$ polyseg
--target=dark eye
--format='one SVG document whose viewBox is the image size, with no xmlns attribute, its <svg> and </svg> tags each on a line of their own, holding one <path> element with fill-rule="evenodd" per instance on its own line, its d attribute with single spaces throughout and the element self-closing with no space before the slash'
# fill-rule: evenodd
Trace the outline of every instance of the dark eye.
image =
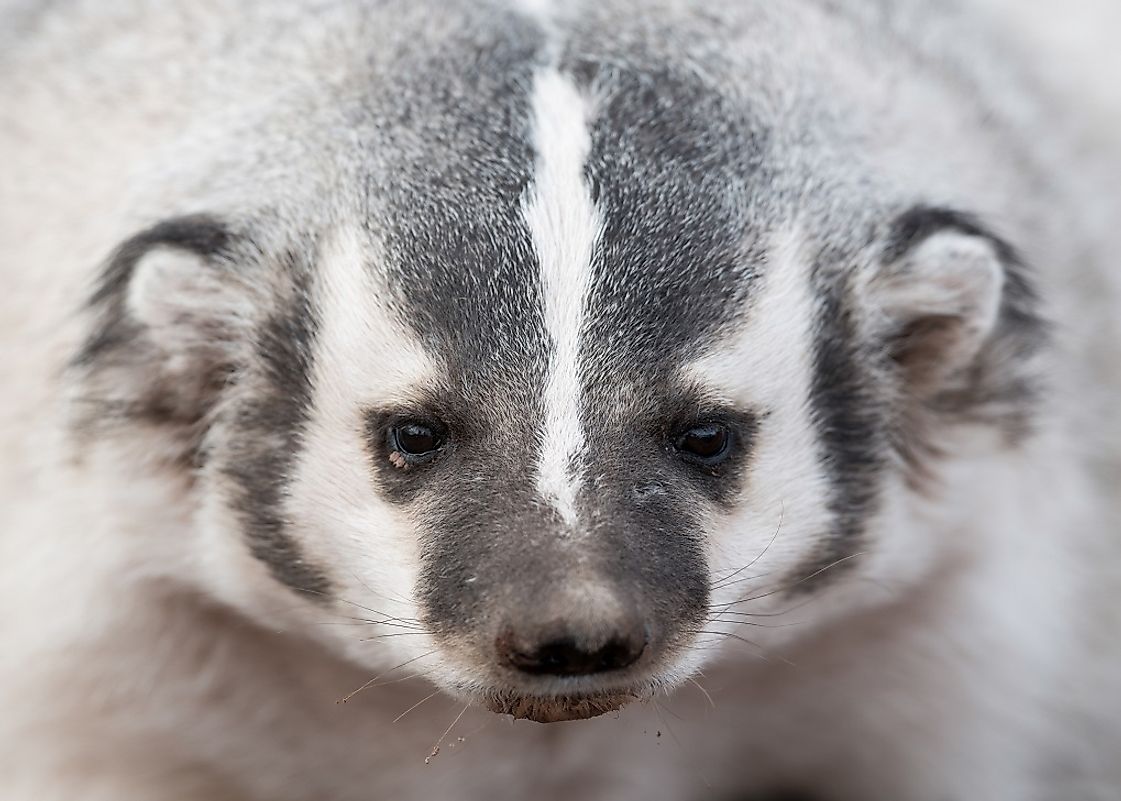
<svg viewBox="0 0 1121 801">
<path fill-rule="evenodd" d="M 441 427 L 419 422 L 405 422 L 392 426 L 389 430 L 390 459 L 398 466 L 402 466 L 406 463 L 416 463 L 434 455 L 446 440 L 446 433 Z"/>
<path fill-rule="evenodd" d="M 678 453 L 688 460 L 707 466 L 715 465 L 726 459 L 730 452 L 733 437 L 729 429 L 724 425 L 717 423 L 704 423 L 690 428 L 679 434 L 674 441 L 674 446 Z"/>
</svg>

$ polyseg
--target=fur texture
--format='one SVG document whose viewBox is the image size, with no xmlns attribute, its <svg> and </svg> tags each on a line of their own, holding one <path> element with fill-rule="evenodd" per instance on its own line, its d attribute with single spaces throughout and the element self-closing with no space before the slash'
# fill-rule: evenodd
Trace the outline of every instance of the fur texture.
<svg viewBox="0 0 1121 801">
<path fill-rule="evenodd" d="M 1114 799 L 1121 784 L 1121 615 L 1119 352 L 1116 122 L 1095 75 L 1031 74 L 1045 8 L 1013 19 L 996 4 L 808 0 L 697 5 L 686 1 L 207 3 L 5 4 L 0 46 L 1 257 L 0 466 L 0 798 L 136 799 L 794 798 L 911 801 Z M 412 453 L 400 439 L 408 425 L 432 435 L 433 449 Z M 700 435 L 727 437 L 717 459 L 689 450 Z"/>
</svg>

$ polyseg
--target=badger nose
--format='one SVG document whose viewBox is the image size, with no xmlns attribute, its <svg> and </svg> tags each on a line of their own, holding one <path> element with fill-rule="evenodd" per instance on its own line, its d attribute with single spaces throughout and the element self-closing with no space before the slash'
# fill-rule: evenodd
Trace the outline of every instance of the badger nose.
<svg viewBox="0 0 1121 801">
<path fill-rule="evenodd" d="M 495 643 L 499 663 L 525 674 L 563 676 L 586 675 L 620 670 L 634 664 L 645 650 L 647 643 L 646 627 L 641 617 L 632 606 L 610 603 L 572 615 L 551 618 L 546 623 L 537 623 L 524 619 L 509 622 L 502 630 Z"/>
<path fill-rule="evenodd" d="M 645 648 L 645 637 L 631 633 L 614 637 L 599 647 L 590 647 L 583 645 L 574 637 L 564 636 L 526 647 L 515 646 L 500 638 L 499 643 L 499 655 L 505 664 L 527 674 L 565 676 L 585 675 L 624 669 L 638 660 Z"/>
</svg>

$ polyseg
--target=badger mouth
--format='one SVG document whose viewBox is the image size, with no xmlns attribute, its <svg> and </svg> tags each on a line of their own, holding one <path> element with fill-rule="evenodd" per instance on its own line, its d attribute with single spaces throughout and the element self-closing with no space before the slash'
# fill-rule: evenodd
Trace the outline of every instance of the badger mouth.
<svg viewBox="0 0 1121 801">
<path fill-rule="evenodd" d="M 485 704 L 490 711 L 500 714 L 507 714 L 516 719 L 526 719 L 541 723 L 549 723 L 587 719 L 618 710 L 639 696 L 629 693 L 576 696 L 539 697 L 500 693 L 492 693 L 485 697 Z"/>
</svg>

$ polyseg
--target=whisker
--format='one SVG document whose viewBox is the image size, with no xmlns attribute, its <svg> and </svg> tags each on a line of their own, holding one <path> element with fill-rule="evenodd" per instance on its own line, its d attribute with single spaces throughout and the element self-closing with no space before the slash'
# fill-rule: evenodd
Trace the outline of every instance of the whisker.
<svg viewBox="0 0 1121 801">
<path fill-rule="evenodd" d="M 470 707 L 470 702 L 463 709 L 455 718 L 445 731 L 436 741 L 429 755 L 425 758 L 424 762 L 427 766 L 433 758 L 439 754 L 441 742 L 444 740 Z"/>
<path fill-rule="evenodd" d="M 373 615 L 379 616 L 380 620 L 376 621 L 366 617 L 359 617 L 344 614 L 329 608 L 323 608 L 323 610 L 339 618 L 339 623 L 351 621 L 358 623 L 382 622 L 381 620 L 396 621 L 404 625 L 423 625 L 419 619 L 411 618 L 403 618 L 392 616 L 373 609 L 362 609 Z M 295 610 L 304 611 L 306 607 L 289 606 L 282 608 L 274 608 L 268 611 L 273 614 L 286 614 Z M 336 621 L 310 621 L 314 625 L 328 625 Z"/>
<path fill-rule="evenodd" d="M 786 615 L 803 607 L 814 601 L 818 600 L 817 596 L 777 612 L 751 612 L 739 610 L 730 610 L 724 613 L 752 617 L 764 618 L 773 617 L 780 617 Z M 708 609 L 715 609 L 720 608 L 725 609 L 732 604 L 717 604 L 715 605 L 709 605 Z"/>
<path fill-rule="evenodd" d="M 789 666 L 797 668 L 797 665 L 784 657 L 773 654 L 768 655 L 761 644 L 741 636 L 732 632 L 718 632 L 707 630 L 699 630 L 694 632 L 698 634 L 707 634 L 727 638 L 735 639 L 757 649 L 752 653 L 767 662 L 778 661 L 783 663 Z"/>
<path fill-rule="evenodd" d="M 496 720 L 501 718 L 497 715 L 489 715 L 484 723 L 463 735 L 457 736 L 454 741 L 449 746 L 449 748 L 454 748 L 458 745 L 463 745 L 469 739 L 487 728 Z"/>
<path fill-rule="evenodd" d="M 416 636 L 426 634 L 428 633 L 425 631 L 404 631 L 400 632 L 393 632 L 376 635 L 370 637 L 360 638 L 357 642 L 369 642 L 392 637 L 405 636 Z"/>
<path fill-rule="evenodd" d="M 414 673 L 404 676 L 372 684 L 368 689 L 378 688 L 394 684 L 413 680 L 426 678 L 436 672 L 438 668 L 434 667 L 422 672 Z"/>
<path fill-rule="evenodd" d="M 763 647 L 758 643 L 734 633 L 708 630 L 695 630 L 691 633 L 698 634 L 704 634 L 722 637 L 734 638 L 751 646 L 762 651 Z"/>
<path fill-rule="evenodd" d="M 772 573 L 768 572 L 743 576 L 733 581 L 722 582 L 718 585 L 713 585 L 709 590 L 715 592 L 750 581 L 766 578 Z"/>
<path fill-rule="evenodd" d="M 695 679 L 689 676 L 688 681 L 694 685 L 705 697 L 713 710 L 715 710 L 716 706 L 709 692 Z"/>
<path fill-rule="evenodd" d="M 396 618 L 378 610 L 367 607 L 336 595 L 306 587 L 301 586 L 293 588 L 299 593 L 318 596 L 341 601 L 373 614 L 405 622 L 421 623 L 414 619 Z M 352 571 L 348 571 L 368 592 L 392 603 L 398 603 L 404 605 L 409 605 L 411 601 L 399 599 L 393 599 L 375 591 Z M 283 611 L 290 611 L 294 609 L 303 609 L 304 607 L 293 606 Z"/>
<path fill-rule="evenodd" d="M 670 709 L 668 705 L 662 706 L 662 710 L 666 713 L 670 715 L 675 719 L 684 723 L 684 718 L 679 714 Z M 661 687 L 662 691 L 667 700 L 670 698 L 670 687 Z"/>
<path fill-rule="evenodd" d="M 379 674 L 367 682 L 335 703 L 345 703 L 363 690 L 371 686 L 383 676 L 387 675 L 418 660 L 436 653 L 436 649 L 435 649 L 419 656 L 410 659 L 390 669 Z"/>
<path fill-rule="evenodd" d="M 860 556 L 867 555 L 867 552 L 858 552 L 841 558 L 798 580 L 757 595 L 745 597 L 729 603 L 712 606 L 710 608 L 720 607 L 729 608 L 740 604 L 763 599 L 779 593 L 786 592 L 803 583 L 810 580 L 835 567 L 849 560 Z"/>
<path fill-rule="evenodd" d="M 755 564 L 766 554 L 777 538 L 782 528 L 785 514 L 785 503 L 780 501 L 781 505 L 779 521 L 770 540 L 763 550 L 751 561 L 728 576 L 720 580 L 711 586 L 712 590 L 722 589 L 731 586 L 728 582 L 735 577 Z"/>
<path fill-rule="evenodd" d="M 393 598 L 374 590 L 360 577 L 352 571 L 348 571 L 358 583 L 371 594 L 390 602 L 407 606 L 413 603 L 411 599 L 403 599 L 399 597 Z"/>
<path fill-rule="evenodd" d="M 724 611 L 711 616 L 707 620 L 707 622 L 724 623 L 740 626 L 746 626 L 757 628 L 777 629 L 801 625 L 805 625 L 805 621 L 795 621 L 784 623 L 762 623 L 749 620 L 732 620 L 722 619 L 726 615 L 741 615 L 750 613 L 739 613 L 732 611 Z"/>
<path fill-rule="evenodd" d="M 401 623 L 388 622 L 383 620 L 379 620 L 360 618 L 353 618 L 348 620 L 328 621 L 317 621 L 315 625 L 356 626 L 361 626 L 382 625 L 395 628 L 403 628 L 418 632 L 427 631 L 424 627 L 417 625 Z"/>
<path fill-rule="evenodd" d="M 838 559 L 831 563 L 800 579 L 791 585 L 792 587 L 810 580 L 835 567 L 847 561 L 867 554 L 869 552 L 858 552 Z"/>
<path fill-rule="evenodd" d="M 439 694 L 440 690 L 437 689 L 417 702 L 395 718 L 393 719 L 392 723 L 397 723 L 407 715 L 427 701 Z"/>
<path fill-rule="evenodd" d="M 316 595 L 345 603 L 372 614 L 380 616 L 390 620 L 408 620 L 395 617 L 386 613 L 329 593 L 318 591 L 308 588 L 304 588 L 299 591 L 309 594 Z"/>
</svg>

